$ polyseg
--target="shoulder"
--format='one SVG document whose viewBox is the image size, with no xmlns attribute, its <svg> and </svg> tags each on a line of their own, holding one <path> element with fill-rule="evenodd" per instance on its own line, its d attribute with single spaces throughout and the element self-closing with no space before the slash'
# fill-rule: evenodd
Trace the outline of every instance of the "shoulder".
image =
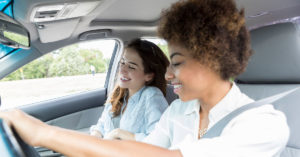
<svg viewBox="0 0 300 157">
<path fill-rule="evenodd" d="M 259 126 L 260 130 L 266 130 L 265 132 L 261 131 L 261 134 L 270 135 L 272 135 L 275 139 L 276 135 L 278 139 L 282 139 L 282 141 L 284 141 L 288 139 L 289 131 L 289 126 L 288 126 L 286 117 L 284 113 L 280 111 L 275 109 L 273 105 L 269 104 L 266 104 L 259 107 L 246 111 L 234 119 L 237 119 L 234 121 L 242 121 L 250 127 L 253 126 Z M 272 133 L 271 129 L 272 130 L 274 131 Z"/>
<path fill-rule="evenodd" d="M 146 86 L 143 91 L 142 94 L 143 95 L 147 95 L 149 97 L 150 95 L 150 97 L 155 95 L 159 96 L 163 96 L 163 94 L 159 88 L 151 86 Z"/>
<path fill-rule="evenodd" d="M 249 138 L 255 139 L 259 137 L 261 138 L 258 140 L 264 140 L 265 143 L 270 143 L 279 145 L 283 147 L 287 142 L 288 141 L 290 132 L 289 127 L 287 123 L 287 120 L 283 112 L 274 109 L 273 105 L 269 104 L 266 104 L 259 107 L 246 111 L 232 121 L 233 126 L 237 127 L 240 126 L 239 128 L 241 129 L 247 127 L 247 128 L 251 128 L 253 129 L 244 130 L 247 134 L 250 130 L 252 135 L 247 135 L 251 137 Z M 239 122 L 239 126 L 238 123 L 236 123 Z"/>
<path fill-rule="evenodd" d="M 108 102 L 107 101 L 104 105 L 104 110 L 111 110 L 112 108 L 112 104 Z"/>
<path fill-rule="evenodd" d="M 147 107 L 156 108 L 160 108 L 160 110 L 164 110 L 168 107 L 168 103 L 166 99 L 160 89 L 156 87 L 148 87 L 150 86 L 146 87 L 145 88 L 142 93 L 140 98 L 140 102 L 143 102 L 143 106 Z"/>
<path fill-rule="evenodd" d="M 286 117 L 282 111 L 276 110 L 272 104 L 266 104 L 261 106 L 250 110 L 245 112 L 244 115 L 247 116 L 251 116 L 257 115 L 255 116 L 265 117 L 264 119 L 269 121 L 273 121 L 277 123 L 286 123 Z"/>
<path fill-rule="evenodd" d="M 272 104 L 267 104 L 263 105 L 259 107 L 257 107 L 253 109 L 248 110 L 241 114 L 241 116 L 251 116 L 251 117 L 255 115 L 258 116 L 263 116 L 267 118 L 269 118 L 269 120 L 276 121 L 286 121 L 286 117 L 285 117 L 284 113 L 278 110 L 276 110 Z"/>
</svg>

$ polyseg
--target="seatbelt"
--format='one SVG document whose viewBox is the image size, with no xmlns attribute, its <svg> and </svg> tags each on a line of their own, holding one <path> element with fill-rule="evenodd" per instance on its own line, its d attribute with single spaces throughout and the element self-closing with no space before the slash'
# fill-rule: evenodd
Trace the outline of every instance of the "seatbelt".
<svg viewBox="0 0 300 157">
<path fill-rule="evenodd" d="M 270 104 L 284 97 L 298 89 L 300 89 L 300 88 L 296 88 L 279 94 L 262 99 L 258 101 L 253 102 L 243 106 L 233 111 L 220 120 L 209 129 L 201 138 L 212 138 L 220 136 L 223 130 L 228 123 L 234 118 L 244 112 L 250 109 L 252 109 L 266 104 Z"/>
</svg>

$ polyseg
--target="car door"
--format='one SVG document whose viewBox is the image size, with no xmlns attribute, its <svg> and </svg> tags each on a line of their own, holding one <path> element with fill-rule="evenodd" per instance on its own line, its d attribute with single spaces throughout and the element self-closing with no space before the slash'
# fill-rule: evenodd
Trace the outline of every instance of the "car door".
<svg viewBox="0 0 300 157">
<path fill-rule="evenodd" d="M 20 68 L 4 78 L 0 82 L 0 93 L 2 100 L 2 108 L 18 108 L 43 121 L 51 125 L 83 132 L 88 133 L 90 125 L 96 124 L 102 112 L 107 98 L 107 91 L 113 87 L 115 74 L 117 69 L 118 57 L 120 51 L 121 45 L 118 40 L 110 39 L 112 40 L 98 40 L 81 44 L 75 44 L 76 49 L 71 49 L 72 45 L 49 53 Z M 76 75 L 67 76 L 66 71 L 62 70 L 64 66 L 59 64 L 71 58 L 71 64 L 75 62 L 76 55 L 81 55 L 84 59 L 83 64 L 89 63 L 82 68 L 88 71 L 87 73 Z M 51 73 L 51 67 L 55 73 L 56 77 L 39 78 L 37 74 L 44 69 L 39 66 L 49 63 L 49 54 L 53 59 L 48 66 Z M 61 156 L 61 154 L 52 151 L 38 146 L 37 150 L 41 156 Z M 68 72 L 83 66 L 76 63 L 73 68 L 67 69 Z M 104 70 L 100 68 L 103 64 L 98 60 L 105 60 Z M 31 77 L 31 72 L 38 78 L 29 79 L 25 79 Z M 21 73 L 20 80 L 16 80 L 17 76 Z M 95 45 L 99 46 L 91 49 L 89 48 Z M 30 71 L 33 69 L 39 69 L 39 71 Z M 66 64 L 68 68 L 72 65 Z M 75 56 L 68 56 L 77 53 Z M 107 48 L 108 44 L 111 47 Z M 37 96 L 36 99 L 33 95 Z"/>
<path fill-rule="evenodd" d="M 11 107 L 16 107 L 51 125 L 84 132 L 88 132 L 88 128 L 92 125 L 96 123 L 103 110 L 103 104 L 105 103 L 107 96 L 107 89 L 109 86 L 109 80 L 113 78 L 115 73 L 114 62 L 120 48 L 118 43 L 115 39 L 110 50 L 110 58 L 105 68 L 105 72 L 102 70 L 94 72 L 90 71 L 89 65 L 97 65 L 96 61 L 88 64 L 87 73 L 74 76 L 66 76 L 58 74 L 54 77 L 44 78 L 39 78 L 15 80 L 7 81 L 14 77 L 15 73 L 23 73 L 22 75 L 28 74 L 28 71 L 33 68 L 38 69 L 40 64 L 44 64 L 43 61 L 47 62 L 47 55 L 53 55 L 50 53 L 45 55 L 38 59 L 38 64 L 34 61 L 22 67 L 6 77 L 0 82 L 0 92 L 2 100 L 2 107 L 12 108 L 8 105 L 14 104 L 18 104 Z M 92 56 L 89 51 L 94 51 L 95 49 L 86 49 L 92 45 L 84 43 L 87 45 L 78 53 L 83 53 L 86 61 Z M 57 65 L 64 61 L 58 60 L 56 64 L 55 60 L 51 62 L 60 69 L 51 68 L 57 71 L 61 70 L 64 65 Z M 65 51 L 69 47 L 54 51 L 54 55 L 56 59 L 58 51 Z M 60 94 L 60 91 L 56 88 L 64 88 L 63 90 L 68 92 Z M 93 84 L 90 83 L 91 88 L 84 87 L 87 83 L 85 82 L 92 82 Z M 69 83 L 73 80 L 77 80 L 83 82 L 82 84 L 76 82 L 74 83 Z M 93 41 L 98 45 L 104 40 Z M 30 95 L 31 92 L 33 96 L 34 94 L 43 98 L 36 98 Z M 72 86 L 82 86 L 80 90 L 72 87 Z M 97 66 L 90 70 L 99 70 Z M 65 81 L 60 84 L 59 80 Z M 12 84 L 17 84 L 14 86 L 8 86 Z M 101 82 L 101 85 L 98 85 L 97 82 Z M 63 86 L 68 83 L 70 86 Z M 41 84 L 35 87 L 34 84 Z M 72 65 L 75 61 L 70 61 Z M 47 86 L 41 83 L 47 83 Z M 9 94 L 10 89 L 13 91 Z M 67 60 L 67 58 L 63 58 L 63 60 Z M 92 78 L 92 81 L 87 79 Z M 32 75 L 24 77 L 30 77 Z"/>
</svg>

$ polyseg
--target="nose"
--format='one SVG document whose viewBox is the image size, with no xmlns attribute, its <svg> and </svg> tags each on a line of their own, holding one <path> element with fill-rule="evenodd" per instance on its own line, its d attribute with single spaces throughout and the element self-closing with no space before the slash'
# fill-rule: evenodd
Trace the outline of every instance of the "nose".
<svg viewBox="0 0 300 157">
<path fill-rule="evenodd" d="M 123 74 L 127 73 L 128 71 L 125 65 L 119 67 L 120 69 L 120 73 Z"/>
<path fill-rule="evenodd" d="M 165 74 L 165 79 L 168 81 L 172 81 L 170 80 L 174 79 L 175 75 L 174 77 L 174 73 L 170 65 L 167 67 L 167 70 Z"/>
</svg>

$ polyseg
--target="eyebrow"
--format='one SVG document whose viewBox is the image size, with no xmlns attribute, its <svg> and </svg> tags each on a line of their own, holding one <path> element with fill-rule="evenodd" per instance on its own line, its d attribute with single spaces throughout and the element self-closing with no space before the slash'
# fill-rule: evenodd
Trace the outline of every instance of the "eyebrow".
<svg viewBox="0 0 300 157">
<path fill-rule="evenodd" d="M 127 63 L 132 64 L 138 66 L 138 64 L 133 62 L 128 61 L 130 62 Z M 120 60 L 122 60 L 126 62 L 126 59 L 122 57 Z"/>
<path fill-rule="evenodd" d="M 129 63 L 137 66 L 139 65 L 133 62 L 128 62 Z"/>
<path fill-rule="evenodd" d="M 172 53 L 172 55 L 170 57 L 171 60 L 174 56 L 178 55 L 180 56 L 184 56 L 184 55 L 178 52 L 176 52 Z"/>
</svg>

